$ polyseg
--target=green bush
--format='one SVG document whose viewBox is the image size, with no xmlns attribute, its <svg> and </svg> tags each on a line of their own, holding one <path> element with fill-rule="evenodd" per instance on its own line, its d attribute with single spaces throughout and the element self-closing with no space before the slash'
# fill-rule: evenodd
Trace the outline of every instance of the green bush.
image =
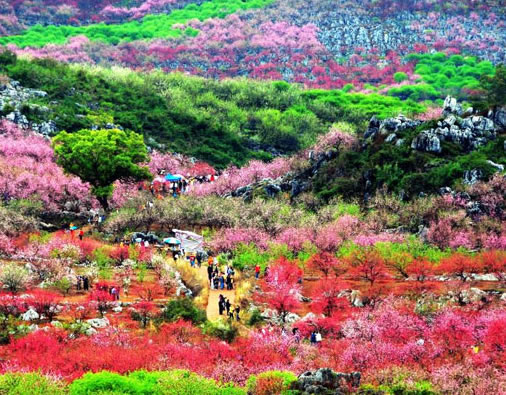
<svg viewBox="0 0 506 395">
<path fill-rule="evenodd" d="M 0 38 L 0 45 L 14 44 L 21 48 L 28 47 L 41 47 L 48 44 L 65 44 L 70 37 L 84 35 L 92 41 L 100 41 L 115 45 L 121 42 L 127 42 L 142 39 L 149 39 L 179 37 L 183 32 L 179 29 L 171 27 L 176 24 L 185 24 L 194 19 L 202 21 L 213 18 L 223 18 L 240 10 L 265 7 L 274 1 L 272 0 L 208 0 L 201 4 L 190 4 L 181 9 L 174 10 L 169 14 L 156 14 L 148 15 L 140 21 L 136 20 L 119 24 L 108 24 L 102 23 L 80 26 L 47 26 L 35 25 L 19 35 Z M 198 32 L 194 29 L 188 27 L 183 34 L 195 36 Z"/>
<path fill-rule="evenodd" d="M 185 297 L 169 301 L 163 310 L 161 316 L 161 320 L 168 322 L 174 322 L 180 319 L 190 321 L 195 325 L 203 324 L 206 320 L 206 313 L 202 310 L 195 306 L 192 299 Z"/>
<path fill-rule="evenodd" d="M 257 394 L 260 385 L 263 384 L 262 387 L 267 387 L 272 386 L 276 388 L 262 388 L 262 393 L 291 394 L 290 387 L 293 382 L 297 381 L 297 377 L 294 373 L 286 371 L 268 371 L 259 374 L 250 376 L 247 381 L 246 386 L 249 394 Z"/>
<path fill-rule="evenodd" d="M 104 371 L 99 373 L 89 373 L 85 375 L 80 379 L 74 381 L 70 386 L 70 395 L 106 394 L 141 395 L 183 395 L 187 394 L 220 395 L 245 395 L 245 391 L 233 384 L 219 384 L 215 381 L 211 379 L 207 379 L 186 370 L 170 370 L 172 371 L 155 372 L 137 371 L 123 376 L 119 374 Z"/>
<path fill-rule="evenodd" d="M 421 381 L 414 383 L 407 383 L 403 381 L 399 381 L 389 385 L 384 385 L 376 386 L 369 384 L 364 385 L 359 388 L 358 394 L 363 395 L 432 395 L 436 395 L 437 393 L 433 388 L 430 382 L 425 381 Z"/>
<path fill-rule="evenodd" d="M 400 83 L 408 79 L 408 77 L 406 73 L 402 72 L 396 72 L 394 75 L 394 81 L 398 83 Z"/>
<path fill-rule="evenodd" d="M 238 336 L 239 332 L 238 328 L 232 322 L 220 320 L 214 322 L 208 321 L 204 324 L 203 331 L 206 334 L 220 339 L 226 341 L 230 343 Z"/>
<path fill-rule="evenodd" d="M 62 395 L 67 392 L 63 383 L 56 381 L 37 373 L 8 373 L 6 374 L 0 375 L 0 394 L 7 395 Z"/>
</svg>

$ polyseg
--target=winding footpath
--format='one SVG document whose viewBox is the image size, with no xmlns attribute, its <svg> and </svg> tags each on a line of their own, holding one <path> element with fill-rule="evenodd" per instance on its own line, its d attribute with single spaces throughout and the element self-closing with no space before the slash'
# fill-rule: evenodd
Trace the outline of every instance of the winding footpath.
<svg viewBox="0 0 506 395">
<path fill-rule="evenodd" d="M 233 307 L 235 303 L 235 290 L 216 290 L 210 289 L 210 286 L 208 282 L 209 296 L 206 311 L 206 313 L 208 320 L 213 321 L 217 320 L 220 318 L 218 305 L 219 301 L 219 296 L 220 294 L 229 299 Z M 207 279 L 208 278 L 207 271 L 207 266 L 203 266 L 199 269 L 202 276 Z M 226 318 L 223 314 L 221 317 Z"/>
</svg>

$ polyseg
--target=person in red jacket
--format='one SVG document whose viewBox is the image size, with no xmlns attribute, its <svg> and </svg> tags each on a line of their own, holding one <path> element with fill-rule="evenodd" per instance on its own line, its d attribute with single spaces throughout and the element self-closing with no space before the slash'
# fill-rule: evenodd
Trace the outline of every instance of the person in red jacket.
<svg viewBox="0 0 506 395">
<path fill-rule="evenodd" d="M 259 278 L 260 270 L 260 266 L 257 264 L 255 267 L 255 278 L 257 279 Z"/>
</svg>

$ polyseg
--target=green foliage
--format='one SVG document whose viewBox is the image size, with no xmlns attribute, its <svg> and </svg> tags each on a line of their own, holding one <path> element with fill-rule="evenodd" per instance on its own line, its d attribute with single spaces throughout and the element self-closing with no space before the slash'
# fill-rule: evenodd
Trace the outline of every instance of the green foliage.
<svg viewBox="0 0 506 395">
<path fill-rule="evenodd" d="M 421 76 L 425 84 L 413 85 L 409 85 L 398 88 L 390 89 L 389 94 L 400 98 L 416 100 L 433 100 L 437 98 L 443 98 L 447 95 L 451 95 L 459 98 L 467 98 L 466 90 L 475 90 L 480 88 L 480 78 L 490 78 L 494 73 L 494 67 L 492 63 L 488 61 L 484 61 L 478 62 L 475 57 L 466 57 L 459 55 L 448 56 L 443 53 L 436 53 L 432 54 L 411 54 L 406 57 L 406 60 L 416 62 L 414 73 Z"/>
<path fill-rule="evenodd" d="M 84 181 L 92 184 L 92 192 L 106 210 L 108 206 L 108 198 L 112 195 L 114 182 L 118 180 L 133 180 L 137 181 L 152 178 L 148 168 L 139 166 L 136 164 L 148 161 L 148 154 L 142 136 L 135 133 L 116 129 L 102 129 L 100 130 L 81 130 L 75 133 L 62 132 L 53 138 L 53 146 L 58 163 L 68 172 L 78 176 Z"/>
<path fill-rule="evenodd" d="M 168 322 L 174 322 L 180 319 L 190 321 L 195 325 L 203 324 L 206 320 L 206 312 L 196 307 L 192 299 L 188 298 L 180 298 L 169 301 L 163 310 L 161 316 L 162 320 Z"/>
<path fill-rule="evenodd" d="M 37 373 L 8 373 L 6 374 L 0 375 L 0 393 L 6 395 L 62 395 L 67 393 L 64 384 L 56 381 Z"/>
<path fill-rule="evenodd" d="M 14 53 L 6 49 L 4 49 L 0 51 L 0 69 L 1 69 L 5 66 L 9 65 L 14 64 L 16 63 L 17 57 Z"/>
<path fill-rule="evenodd" d="M 394 74 L 394 78 L 395 82 L 400 83 L 408 79 L 408 77 L 406 73 L 402 72 L 397 72 Z"/>
<path fill-rule="evenodd" d="M 361 121 L 368 120 L 374 115 L 381 119 L 397 115 L 400 113 L 407 114 L 416 114 L 421 113 L 426 110 L 424 106 L 411 100 L 407 100 L 403 101 L 396 97 L 386 96 L 374 93 L 370 94 L 354 93 L 347 93 L 346 90 L 309 90 L 304 93 L 304 96 L 319 103 L 329 104 L 334 107 L 338 114 L 337 119 L 354 123 Z"/>
<path fill-rule="evenodd" d="M 482 75 L 480 82 L 480 86 L 485 92 L 484 102 L 482 105 L 485 109 L 490 108 L 494 108 L 504 106 L 506 105 L 506 66 L 502 64 L 497 66 L 494 76 L 486 75 Z"/>
<path fill-rule="evenodd" d="M 168 38 L 177 37 L 183 34 L 194 36 L 199 33 L 195 29 L 187 28 L 183 31 L 172 27 L 177 24 L 185 24 L 194 19 L 202 21 L 213 18 L 223 18 L 240 10 L 265 7 L 274 1 L 272 0 L 208 0 L 199 5 L 195 4 L 190 4 L 181 9 L 173 11 L 169 14 L 157 14 L 145 16 L 140 22 L 136 20 L 120 24 L 108 24 L 102 23 L 83 26 L 49 26 L 35 25 L 19 35 L 0 38 L 0 45 L 14 44 L 21 48 L 28 47 L 42 47 L 48 44 L 65 44 L 70 37 L 84 35 L 93 41 L 100 41 L 115 45 L 120 43 L 143 39 L 148 40 L 159 38 Z"/>
<path fill-rule="evenodd" d="M 211 336 L 216 337 L 222 340 L 230 343 L 237 337 L 239 333 L 239 328 L 232 323 L 228 321 L 219 320 L 217 321 L 208 321 L 204 324 L 203 329 L 204 333 Z"/>
<path fill-rule="evenodd" d="M 497 170 L 486 161 L 491 160 L 500 164 L 506 164 L 506 156 L 502 148 L 505 138 L 501 136 L 474 151 L 467 153 L 460 146 L 446 142 L 442 144 L 442 153 L 438 155 L 411 150 L 410 143 L 419 130 L 398 131 L 398 137 L 405 140 L 404 144 L 397 146 L 393 144 L 370 144 L 364 149 L 359 152 L 349 151 L 340 153 L 338 157 L 326 163 L 319 171 L 313 182 L 313 190 L 321 200 L 328 201 L 340 196 L 362 198 L 366 190 L 366 181 L 363 176 L 367 172 L 369 179 L 368 191 L 373 192 L 386 186 L 389 191 L 395 193 L 403 192 L 409 197 L 416 197 L 420 192 L 429 193 L 437 192 L 440 187 L 447 186 L 453 187 L 460 182 L 466 171 L 474 169 L 480 169 L 486 181 Z M 426 129 L 431 126 L 426 124 L 422 128 Z"/>
<path fill-rule="evenodd" d="M 264 320 L 259 309 L 255 308 L 252 312 L 248 320 L 248 323 L 246 323 L 250 326 L 255 326 L 261 324 Z"/>
<path fill-rule="evenodd" d="M 263 380 L 271 382 L 279 382 L 281 388 L 276 388 L 276 393 L 285 394 L 289 394 L 290 390 L 291 384 L 297 381 L 297 377 L 294 373 L 287 371 L 268 371 L 255 375 L 251 375 L 248 379 L 246 385 L 248 393 L 255 394 L 257 390 L 257 385 L 260 380 Z"/>
<path fill-rule="evenodd" d="M 81 378 L 73 382 L 69 387 L 71 395 L 106 394 L 153 395 L 171 395 L 192 394 L 215 395 L 244 395 L 245 391 L 238 387 L 232 384 L 220 384 L 211 379 L 207 379 L 186 370 L 175 370 L 159 372 L 148 372 L 140 370 L 123 376 L 119 374 L 105 371 L 97 373 L 88 373 Z"/>
<path fill-rule="evenodd" d="M 68 278 L 64 277 L 55 282 L 54 285 L 63 295 L 68 295 L 68 294 L 72 288 L 73 284 L 72 283 Z"/>
<path fill-rule="evenodd" d="M 268 253 L 260 252 L 258 248 L 253 244 L 246 245 L 241 243 L 236 249 L 233 254 L 233 258 L 232 263 L 234 268 L 238 269 L 242 271 L 247 267 L 254 267 L 258 264 L 264 269 L 267 264 L 270 258 Z"/>
<path fill-rule="evenodd" d="M 388 385 L 387 384 L 376 386 L 369 384 L 361 386 L 358 393 L 361 395 L 434 395 L 438 394 L 433 388 L 431 383 L 427 381 L 419 381 L 414 383 L 401 380 L 395 380 L 392 384 Z"/>
</svg>

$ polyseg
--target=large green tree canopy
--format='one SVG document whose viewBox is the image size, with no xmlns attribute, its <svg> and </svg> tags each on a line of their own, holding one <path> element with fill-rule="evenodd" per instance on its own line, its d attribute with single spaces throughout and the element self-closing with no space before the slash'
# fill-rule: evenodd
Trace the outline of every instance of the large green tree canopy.
<svg viewBox="0 0 506 395">
<path fill-rule="evenodd" d="M 137 164 L 149 161 L 147 149 L 142 136 L 134 132 L 115 129 L 92 130 L 84 129 L 74 133 L 61 132 L 53 138 L 53 146 L 57 159 L 57 163 L 63 167 L 66 171 L 80 177 L 83 181 L 91 183 L 93 193 L 104 208 L 108 210 L 108 199 L 113 191 L 113 183 L 118 180 L 127 181 L 138 181 L 152 178 L 148 168 Z"/>
</svg>

